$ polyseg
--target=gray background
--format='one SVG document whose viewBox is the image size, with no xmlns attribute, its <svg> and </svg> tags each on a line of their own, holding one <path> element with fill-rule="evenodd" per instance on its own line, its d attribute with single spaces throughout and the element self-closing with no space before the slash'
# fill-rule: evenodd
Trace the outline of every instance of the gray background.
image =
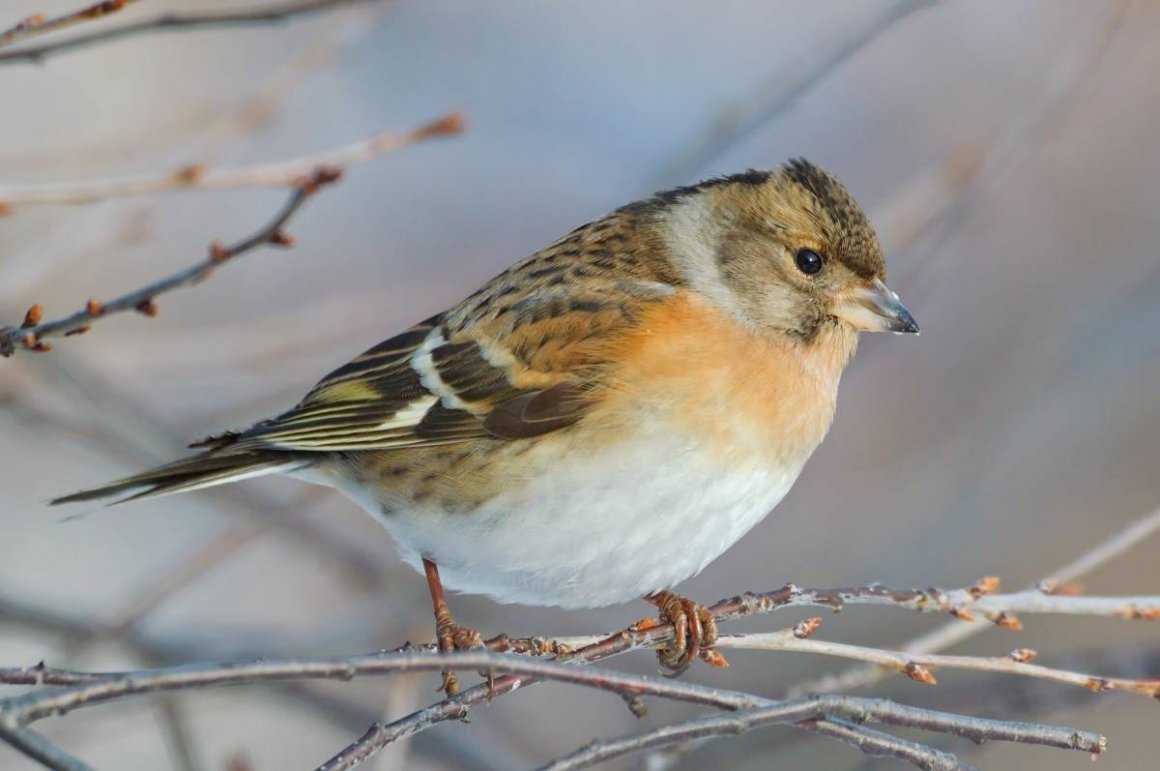
<svg viewBox="0 0 1160 771">
<path fill-rule="evenodd" d="M 282 479 L 110 510 L 83 507 L 72 520 L 43 504 L 49 497 L 169 459 L 185 441 L 260 418 L 290 405 L 320 374 L 395 331 L 456 301 L 503 267 L 584 221 L 657 188 L 804 155 L 839 173 L 880 223 L 894 285 L 922 323 L 921 338 L 868 338 L 844 381 L 836 426 L 778 512 L 683 589 L 702 600 L 784 584 L 888 583 L 953 586 L 995 573 L 1013 587 L 1042 575 L 1160 502 L 1160 263 L 1156 243 L 1160 169 L 1160 7 L 1150 2 L 948 2 L 910 12 L 838 63 L 826 64 L 901 7 L 872 2 L 409 2 L 300 20 L 280 27 L 154 36 L 0 69 L 0 190 L 8 184 L 146 173 L 192 162 L 230 164 L 282 159 L 463 109 L 471 131 L 359 166 L 293 221 L 296 250 L 250 254 L 197 289 L 161 298 L 159 318 L 110 318 L 85 337 L 58 341 L 53 354 L 0 361 L 0 647 L 0 663 L 108 668 L 144 663 L 140 650 L 177 661 L 257 652 L 352 653 L 430 637 L 424 583 L 396 560 L 388 536 L 344 499 Z M 281 204 L 282 191 L 180 193 L 83 207 L 26 209 L 0 221 L 0 312 L 12 324 L 34 300 L 53 315 L 136 286 L 199 258 L 210 239 L 244 236 Z M 201 768 L 219 768 L 241 751 L 257 770 L 314 767 L 385 710 L 396 717 L 433 699 L 434 676 L 311 686 L 308 693 L 259 688 L 209 690 L 168 702 L 186 725 Z M 594 738 L 639 731 L 617 698 L 549 685 L 517 694 L 382 756 L 376 768 L 528 767 Z M 1103 771 L 1149 767 L 1158 708 L 1144 699 L 1103 697 L 946 671 L 935 690 L 894 678 L 873 692 L 986 715 L 1060 719 L 1111 736 Z M 169 768 L 177 755 L 157 700 L 140 699 L 41 724 L 50 736 L 100 768 Z M 112 624 L 188 555 L 255 522 L 273 523 L 115 640 L 61 636 L 45 619 L 15 624 L 12 602 Z M 896 766 L 788 729 L 770 729 L 703 748 L 680 768 L 878 769 Z M 1040 648 L 1043 662 L 1072 665 L 1075 650 L 1156 651 L 1156 625 L 1028 617 L 1024 633 L 994 632 L 964 650 L 1001 654 L 1017 646 Z M 460 619 L 489 632 L 583 634 L 618 627 L 648 612 L 643 604 L 579 613 L 521 608 L 463 596 L 454 600 Z M 689 678 L 768 694 L 840 664 L 795 656 L 734 653 L 729 671 L 699 667 Z M 828 638 L 892 645 L 939 620 L 854 609 L 825 621 Z M 986 768 L 1087 769 L 1083 754 L 935 739 Z M 1155 541 L 1093 578 L 1090 591 L 1143 593 L 1160 591 Z M 7 0 L 0 22 L 73 9 L 76 0 Z M 684 707 L 655 704 L 646 726 L 691 713 Z M 193 4 L 141 2 L 121 20 Z M 0 768 L 29 769 L 30 763 L 0 746 Z M 792 614 L 731 627 L 767 629 L 795 620 Z M 650 673 L 654 661 L 640 654 L 616 665 Z M 1093 665 L 1115 675 L 1116 660 L 1095 658 Z M 811 77 L 797 99 L 769 112 Z"/>
</svg>

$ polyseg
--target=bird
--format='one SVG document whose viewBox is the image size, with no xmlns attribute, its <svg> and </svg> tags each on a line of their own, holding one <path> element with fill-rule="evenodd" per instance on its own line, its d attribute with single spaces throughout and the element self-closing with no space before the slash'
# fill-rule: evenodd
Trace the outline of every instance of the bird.
<svg viewBox="0 0 1160 771">
<path fill-rule="evenodd" d="M 362 353 L 323 377 L 295 407 L 244 430 L 221 433 L 191 445 L 201 453 L 117 481 L 54 499 L 53 505 L 117 496 L 115 503 L 194 490 L 277 473 L 333 487 L 353 500 L 390 531 L 402 559 L 426 576 L 440 651 L 479 647 L 482 635 L 455 622 L 443 589 L 485 595 L 499 602 L 580 610 L 643 598 L 658 608 L 658 620 L 674 624 L 674 638 L 657 652 L 666 671 L 681 672 L 696 658 L 715 663 L 716 624 L 707 608 L 673 591 L 725 552 L 781 502 L 832 425 L 841 374 L 855 353 L 860 332 L 918 333 L 918 325 L 897 294 L 887 287 L 883 248 L 866 214 L 838 178 L 806 159 L 793 159 L 774 169 L 745 171 L 658 193 L 588 222 L 508 268 L 458 303 Z M 455 676 L 444 672 L 442 687 L 450 697 L 460 689 Z"/>
</svg>

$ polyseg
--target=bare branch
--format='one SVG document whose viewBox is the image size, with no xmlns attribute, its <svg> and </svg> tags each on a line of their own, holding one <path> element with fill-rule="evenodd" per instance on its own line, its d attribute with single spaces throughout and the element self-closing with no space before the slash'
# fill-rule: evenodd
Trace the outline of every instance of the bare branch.
<svg viewBox="0 0 1160 771">
<path fill-rule="evenodd" d="M 999 579 L 988 577 L 970 587 L 952 590 L 928 589 L 897 589 L 875 584 L 859 587 L 828 589 L 806 589 L 789 584 L 775 591 L 758 594 L 749 593 L 712 607 L 724 615 L 724 620 L 791 607 L 826 607 L 838 610 L 847 605 L 883 605 L 923 612 L 948 613 L 963 621 L 973 621 L 976 612 L 998 626 L 1018 628 L 1017 613 L 1053 614 L 1099 616 L 1151 620 L 1160 618 L 1160 595 L 1115 597 L 1091 597 L 1049 594 L 1038 588 L 1010 594 L 995 594 Z"/>
<path fill-rule="evenodd" d="M 1054 668 L 1030 663 L 1038 655 L 1032 649 L 1021 648 L 1004 657 L 957 656 L 896 651 L 802 637 L 793 630 L 782 630 L 778 632 L 721 636 L 717 647 L 765 651 L 795 651 L 864 661 L 904 674 L 913 680 L 932 685 L 936 682 L 931 670 L 943 668 L 1011 674 L 1078 686 L 1094 692 L 1117 691 L 1136 693 L 1155 698 L 1160 696 L 1160 679 L 1136 679 L 1104 677 Z"/>
<path fill-rule="evenodd" d="M 28 757 L 55 771 L 95 771 L 93 768 L 61 749 L 39 734 L 26 728 L 22 728 L 0 718 L 0 739 L 6 742 L 15 749 L 23 753 Z"/>
<path fill-rule="evenodd" d="M 876 585 L 835 589 L 805 589 L 791 585 L 767 593 L 750 593 L 716 603 L 710 610 L 721 621 L 793 607 L 818 606 L 836 609 L 848 604 L 867 604 L 928 612 L 948 612 L 968 619 L 968 609 L 993 615 L 997 621 L 1014 611 L 1087 613 L 1128 618 L 1148 618 L 1160 599 L 1153 597 L 1116 598 L 1049 595 L 1037 590 L 1007 595 L 989 593 L 998 588 L 998 580 L 988 578 L 962 590 L 898 590 Z M 1015 674 L 1083 686 L 1093 690 L 1123 690 L 1154 695 L 1160 690 L 1158 681 L 1104 678 L 1029 664 L 1032 652 L 1020 650 L 1007 659 L 938 656 L 928 657 L 805 639 L 820 625 L 820 619 L 808 619 L 791 629 L 771 634 L 724 637 L 720 647 L 744 647 L 765 650 L 793 650 L 865 660 L 900 671 L 921 682 L 935 682 L 931 668 L 946 667 Z M 449 719 L 461 719 L 469 707 L 537 681 L 537 676 L 508 676 L 497 679 L 492 690 L 479 686 L 392 723 L 377 722 L 360 739 L 321 767 L 327 771 L 350 767 L 393 742 Z M 589 663 L 628 651 L 652 648 L 672 638 L 671 625 L 636 625 L 609 637 L 555 640 L 542 638 L 509 639 L 503 635 L 487 642 L 490 650 L 556 656 L 558 662 Z M 37 668 L 0 671 L 0 683 L 98 685 L 89 674 Z M 131 673 L 105 675 L 102 684 L 112 677 L 137 679 Z"/>
<path fill-rule="evenodd" d="M 934 771 L 978 771 L 975 767 L 961 761 L 954 755 L 879 731 L 856 725 L 844 720 L 834 718 L 827 720 L 816 720 L 804 721 L 800 726 L 840 740 L 871 756 L 897 758 L 923 769 Z"/>
<path fill-rule="evenodd" d="M 0 356 L 12 356 L 17 350 L 46 351 L 51 347 L 43 340 L 48 337 L 83 333 L 95 321 L 116 313 L 136 311 L 150 317 L 157 313 L 154 300 L 158 295 L 202 282 L 229 260 L 263 245 L 290 245 L 283 228 L 307 199 L 322 187 L 341 178 L 341 170 L 320 167 L 310 177 L 300 181 L 287 202 L 275 218 L 254 234 L 232 245 L 211 244 L 208 256 L 203 260 L 174 274 L 108 301 L 89 300 L 83 309 L 61 319 L 29 325 L 27 317 L 21 328 L 0 328 Z"/>
<path fill-rule="evenodd" d="M 746 594 L 720 601 L 708 608 L 718 622 L 794 607 L 826 607 L 836 610 L 848 604 L 882 605 L 926 612 L 945 612 L 968 618 L 947 598 L 954 597 L 964 604 L 986 600 L 996 603 L 988 608 L 993 624 L 1010 624 L 1014 616 L 1002 613 L 1017 608 L 1034 612 L 1025 592 L 1015 595 L 987 595 L 998 587 L 998 579 L 987 578 L 968 588 L 946 592 L 937 589 L 917 590 L 897 590 L 878 585 L 832 589 L 804 589 L 790 584 L 771 592 Z M 390 723 L 377 723 L 354 742 L 321 767 L 318 771 L 335 771 L 352 767 L 393 742 L 428 729 L 441 722 L 462 717 L 462 707 L 489 701 L 496 696 L 535 683 L 534 678 L 502 677 L 490 687 L 483 685 L 466 690 L 455 699 L 439 702 Z M 603 639 L 558 656 L 556 660 L 577 663 L 591 663 L 630 651 L 651 648 L 672 639 L 672 625 L 658 624 L 643 627 L 633 626 Z M 1106 598 L 1098 607 L 1123 608 L 1128 607 L 1121 598 Z M 1155 607 L 1159 598 L 1131 598 L 1146 607 Z M 555 644 L 566 649 L 588 641 L 558 640 Z M 502 640 L 489 641 L 490 648 L 502 644 Z M 1013 598 L 1010 607 L 1003 605 L 1003 598 Z M 1079 598 L 1057 597 L 1062 600 Z"/>
<path fill-rule="evenodd" d="M 224 665 L 216 672 L 199 672 L 177 667 L 159 680 L 149 680 L 153 673 L 107 673 L 98 675 L 50 669 L 45 667 L 0 670 L 0 682 L 82 686 L 83 693 L 67 697 L 77 702 L 54 702 L 26 719 L 34 719 L 85 704 L 152 690 L 296 676 L 346 679 L 362 673 L 382 673 L 375 668 L 383 659 L 382 655 L 342 661 L 341 667 L 330 660 L 320 669 L 312 664 L 293 669 L 246 671 L 250 665 Z M 1006 660 L 965 657 L 915 657 L 900 653 L 804 639 L 817 629 L 821 619 L 808 619 L 789 629 L 767 635 L 723 637 L 722 647 L 745 647 L 766 650 L 792 650 L 851 657 L 900 670 L 917 680 L 933 683 L 932 667 L 948 667 L 1011 673 L 1076 684 L 1099 690 L 1128 690 L 1155 695 L 1160 685 L 1153 681 L 1132 681 L 1121 678 L 1099 678 L 1029 664 L 1030 651 L 1018 651 Z M 977 603 L 987 599 L 1005 608 L 1001 598 L 1014 596 L 1033 610 L 1058 611 L 1049 604 L 1084 599 L 1100 613 L 1125 604 L 1121 598 L 1083 598 L 1045 595 L 1051 602 L 1032 601 L 1024 595 L 987 595 L 998 583 L 990 578 L 968 588 L 946 592 L 935 590 L 892 590 L 877 586 L 831 590 L 805 589 L 790 586 L 765 594 L 749 594 L 718 603 L 713 612 L 722 619 L 808 604 L 835 607 L 844 604 L 868 603 L 920 610 L 949 610 L 951 597 L 962 603 Z M 351 767 L 393 741 L 414 734 L 447 719 L 463 719 L 469 706 L 540 680 L 539 673 L 524 671 L 496 679 L 493 691 L 482 685 L 393 723 L 376 722 L 363 737 L 321 767 L 327 771 Z M 558 656 L 558 662 L 596 661 L 618 653 L 656 646 L 672 635 L 671 627 L 658 625 L 645 628 L 633 627 L 576 651 L 573 647 L 588 640 L 510 639 L 502 636 L 487 642 L 490 649 Z M 839 736 L 863 747 L 885 749 L 896 746 L 892 737 L 863 735 L 857 726 L 832 728 L 823 715 L 800 727 Z M 897 755 L 913 752 L 929 767 L 940 767 L 932 756 L 921 755 L 928 748 L 903 742 Z M 411 649 L 392 656 L 431 656 Z M 609 689 L 633 695 L 659 692 Z M 709 703 L 726 708 L 745 709 L 710 699 Z M 509 667 L 491 666 L 494 671 L 517 671 Z M 1134 603 L 1148 604 L 1152 598 L 1135 598 Z M 9 711 L 20 699 L 3 705 Z M 687 692 L 671 697 L 686 700 Z M 560 679 L 554 674 L 545 679 Z"/>
<path fill-rule="evenodd" d="M 149 33 L 168 31 L 183 31 L 206 28 L 248 26 L 284 21 L 296 16 L 324 11 L 355 3 L 372 2 L 377 0 L 297 0 L 233 11 L 182 13 L 167 13 L 126 25 L 87 33 L 63 40 L 0 53 L 0 65 L 17 62 L 40 63 L 50 56 L 66 51 L 79 49 Z M 49 31 L 46 27 L 53 22 L 42 21 L 38 24 L 31 24 L 27 20 L 21 23 L 28 28 L 20 32 L 15 32 L 21 25 L 13 29 L 14 35 L 10 42 Z M 63 18 L 68 18 L 104 6 L 121 6 L 136 0 L 107 0 Z M 55 29 L 88 19 L 80 18 L 70 22 L 57 25 Z"/>
<path fill-rule="evenodd" d="M 598 741 L 542 767 L 541 771 L 572 771 L 643 750 L 695 740 L 740 734 L 754 728 L 780 724 L 793 724 L 847 741 L 868 754 L 892 756 L 926 769 L 962 770 L 972 768 L 952 755 L 857 725 L 863 721 L 877 721 L 887 724 L 955 734 L 976 741 L 1008 741 L 1091 751 L 1077 735 L 1038 724 L 971 718 L 891 704 L 872 714 L 843 708 L 852 701 L 846 697 L 835 697 L 838 701 L 832 702 L 827 698 L 786 701 L 773 706 L 687 721 L 618 740 Z M 830 717 L 808 717 L 816 710 Z"/>
<path fill-rule="evenodd" d="M 446 668 L 461 670 L 480 669 L 569 683 L 633 695 L 647 695 L 728 709 L 741 709 L 764 705 L 766 701 L 760 697 L 672 680 L 656 679 L 514 655 L 472 651 L 449 654 L 404 651 L 335 658 L 310 658 L 198 664 L 122 673 L 93 682 L 53 691 L 33 692 L 0 701 L 0 717 L 23 725 L 48 717 L 138 694 L 155 693 L 223 685 L 305 679 L 348 680 L 357 677 L 412 672 L 435 671 Z"/>
<path fill-rule="evenodd" d="M 749 694 L 664 679 L 658 679 L 489 652 L 444 654 L 401 652 L 340 658 L 269 660 L 240 663 L 200 664 L 106 675 L 101 680 L 52 691 L 36 691 L 0 701 L 0 722 L 9 729 L 7 737 L 22 752 L 36 744 L 22 730 L 33 721 L 137 694 L 166 692 L 219 685 L 310 679 L 348 680 L 356 677 L 454 668 L 500 672 L 519 679 L 552 680 L 633 696 L 652 696 L 731 710 L 766 709 L 765 722 L 797 723 L 813 719 L 846 718 L 859 723 L 869 721 L 953 733 L 974 738 L 984 725 L 988 731 L 986 738 L 1002 738 L 1100 753 L 1107 741 L 1097 734 L 1057 727 L 987 721 L 899 705 L 884 700 L 831 696 L 778 702 Z M 451 699 L 445 708 L 464 718 L 470 706 L 461 699 Z M 323 768 L 343 768 L 351 766 L 326 764 Z"/>
<path fill-rule="evenodd" d="M 1156 509 L 1090 549 L 1074 560 L 1038 582 L 1026 591 L 1053 590 L 1079 579 L 1123 555 L 1160 530 L 1160 509 Z M 993 625 L 978 621 L 951 622 L 900 645 L 901 650 L 908 653 L 932 653 L 949 648 L 987 631 Z M 867 686 L 877 682 L 887 675 L 879 666 L 854 668 L 795 686 L 791 692 L 795 694 L 846 691 Z"/>
<path fill-rule="evenodd" d="M 216 169 L 194 164 L 160 174 L 134 177 L 36 185 L 0 187 L 0 212 L 9 213 L 19 208 L 40 205 L 71 205 L 88 204 L 110 199 L 177 191 L 293 187 L 320 167 L 341 169 L 426 140 L 460 134 L 465 122 L 460 114 L 452 113 L 405 133 L 385 131 L 355 142 L 321 152 L 272 163 Z"/>
<path fill-rule="evenodd" d="M 54 32 L 72 26 L 101 18 L 119 11 L 138 0 L 102 0 L 76 11 L 50 19 L 38 14 L 27 18 L 10 28 L 0 33 L 0 47 L 5 47 L 30 38 Z"/>
</svg>

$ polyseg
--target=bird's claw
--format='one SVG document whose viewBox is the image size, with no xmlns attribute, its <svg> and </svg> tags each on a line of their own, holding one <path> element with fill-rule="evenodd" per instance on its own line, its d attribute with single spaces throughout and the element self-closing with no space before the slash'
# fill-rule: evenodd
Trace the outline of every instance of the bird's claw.
<svg viewBox="0 0 1160 771">
<path fill-rule="evenodd" d="M 730 666 L 724 656 L 712 649 L 718 638 L 717 624 L 713 614 L 704 606 L 671 592 L 662 591 L 646 597 L 647 601 L 657 606 L 661 623 L 671 623 L 674 628 L 674 638 L 671 642 L 657 649 L 658 659 L 669 676 L 680 676 L 697 657 L 714 666 L 723 667 Z"/>
<path fill-rule="evenodd" d="M 458 651 L 485 649 L 485 645 L 481 635 L 477 630 L 455 624 L 449 613 L 445 616 L 437 618 L 436 630 L 438 646 L 441 653 L 447 653 Z M 444 692 L 448 698 L 456 696 L 460 691 L 460 686 L 458 678 L 454 672 L 449 670 L 442 673 L 442 680 L 438 690 Z M 489 678 L 489 684 L 493 678 L 489 673 L 480 673 Z"/>
</svg>

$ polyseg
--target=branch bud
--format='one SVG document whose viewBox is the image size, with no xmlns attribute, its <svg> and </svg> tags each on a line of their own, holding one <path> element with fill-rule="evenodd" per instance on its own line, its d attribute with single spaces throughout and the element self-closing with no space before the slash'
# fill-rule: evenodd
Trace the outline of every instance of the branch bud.
<svg viewBox="0 0 1160 771">
<path fill-rule="evenodd" d="M 22 339 L 22 344 L 25 349 L 36 352 L 47 352 L 52 349 L 51 345 L 43 341 L 39 340 L 35 333 L 29 332 Z"/>
<path fill-rule="evenodd" d="M 729 662 L 722 654 L 715 650 L 711 649 L 705 649 L 700 652 L 700 657 L 709 665 L 719 668 L 730 668 Z"/>
<path fill-rule="evenodd" d="M 795 638 L 801 639 L 805 639 L 811 636 L 821 627 L 822 623 L 821 617 L 811 617 L 803 620 L 794 626 L 792 632 Z"/>
<path fill-rule="evenodd" d="M 1152 621 L 1160 619 L 1160 608 L 1152 608 L 1142 609 L 1132 605 L 1125 608 L 1122 616 L 1128 620 L 1139 620 Z"/>
<path fill-rule="evenodd" d="M 269 235 L 269 243 L 276 246 L 287 248 L 294 246 L 295 242 L 295 238 L 282 230 L 276 230 Z"/>
<path fill-rule="evenodd" d="M 300 180 L 297 185 L 302 194 L 308 196 L 315 194 L 323 186 L 337 182 L 342 178 L 344 172 L 341 167 L 333 166 L 320 166 L 315 169 L 308 178 Z"/>
<path fill-rule="evenodd" d="M 1010 652 L 1008 656 L 1010 659 L 1018 663 L 1030 663 L 1038 656 L 1038 652 L 1036 650 L 1028 648 L 1019 648 Z"/>
<path fill-rule="evenodd" d="M 936 685 L 937 681 L 933 674 L 927 667 L 913 662 L 908 662 L 903 671 L 905 675 L 911 679 L 926 685 Z"/>
<path fill-rule="evenodd" d="M 461 113 L 456 112 L 442 117 L 430 123 L 415 130 L 412 134 L 412 140 L 419 141 L 431 138 L 456 135 L 462 133 L 465 129 L 465 119 Z"/>
<path fill-rule="evenodd" d="M 970 587 L 968 591 L 975 597 L 979 597 L 992 594 L 999 590 L 1001 582 L 999 578 L 995 576 L 985 576 Z"/>
<path fill-rule="evenodd" d="M 203 164 L 190 164 L 176 170 L 173 175 L 173 179 L 179 184 L 188 186 L 197 184 L 204 176 L 206 171 L 206 166 Z"/>
<path fill-rule="evenodd" d="M 20 328 L 28 328 L 37 326 L 41 321 L 43 317 L 43 307 L 39 304 L 34 304 L 27 310 Z"/>
<path fill-rule="evenodd" d="M 957 619 L 967 622 L 972 622 L 976 620 L 975 615 L 968 609 L 961 607 L 955 607 L 950 609 L 950 614 Z"/>
<path fill-rule="evenodd" d="M 988 618 L 997 626 L 1014 631 L 1020 631 L 1024 628 L 1018 617 L 1011 613 L 1004 611 L 999 613 L 991 615 Z"/>
</svg>

